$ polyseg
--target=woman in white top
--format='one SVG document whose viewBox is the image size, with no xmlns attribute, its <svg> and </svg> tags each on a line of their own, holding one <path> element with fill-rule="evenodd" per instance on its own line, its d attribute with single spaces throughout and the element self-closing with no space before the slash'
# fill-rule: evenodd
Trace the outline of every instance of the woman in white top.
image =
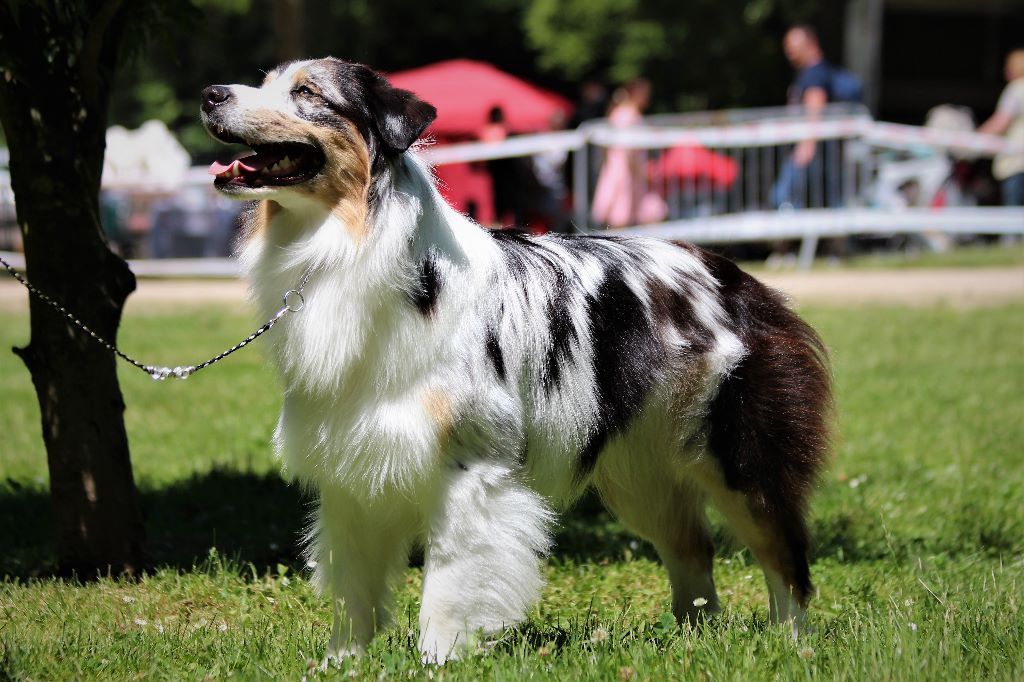
<svg viewBox="0 0 1024 682">
<path fill-rule="evenodd" d="M 1009 53 L 1006 60 L 1004 73 L 1008 82 L 999 99 L 995 113 L 978 128 L 979 132 L 1006 136 L 1008 140 L 1016 144 L 1017 148 L 1013 151 L 998 154 L 993 161 L 993 175 L 1001 184 L 1004 205 L 1013 206 L 1024 206 L 1024 49 L 1016 49 Z"/>
</svg>

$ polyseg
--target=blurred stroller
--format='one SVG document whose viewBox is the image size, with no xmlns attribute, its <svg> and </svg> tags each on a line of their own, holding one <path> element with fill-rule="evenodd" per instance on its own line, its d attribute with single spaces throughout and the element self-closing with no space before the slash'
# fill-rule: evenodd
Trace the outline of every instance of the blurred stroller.
<svg viewBox="0 0 1024 682">
<path fill-rule="evenodd" d="M 973 163 L 978 154 L 963 150 L 936 151 L 934 147 L 918 146 L 905 150 L 885 152 L 879 158 L 874 186 L 869 195 L 869 201 L 873 206 L 895 210 L 911 207 L 926 207 L 977 206 L 977 197 L 970 187 L 973 174 Z M 972 132 L 975 128 L 973 116 L 969 108 L 950 105 L 939 105 L 928 111 L 924 126 L 934 130 L 953 132 Z M 937 251 L 948 250 L 954 243 L 950 236 L 941 232 L 925 232 L 915 235 L 889 235 L 886 239 L 890 245 Z M 901 241 L 908 241 L 912 243 L 896 244 Z"/>
</svg>

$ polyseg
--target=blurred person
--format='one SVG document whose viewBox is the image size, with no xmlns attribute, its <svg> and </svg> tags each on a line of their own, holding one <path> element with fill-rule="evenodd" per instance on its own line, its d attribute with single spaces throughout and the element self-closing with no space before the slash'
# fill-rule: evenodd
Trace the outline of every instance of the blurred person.
<svg viewBox="0 0 1024 682">
<path fill-rule="evenodd" d="M 581 84 L 579 101 L 570 125 L 574 128 L 587 121 L 604 117 L 608 110 L 609 100 L 607 88 L 599 79 L 587 79 Z"/>
<path fill-rule="evenodd" d="M 787 104 L 802 106 L 809 121 L 817 121 L 829 102 L 860 102 L 863 97 L 863 89 L 857 77 L 845 70 L 828 63 L 825 59 L 816 31 L 808 25 L 798 25 L 789 29 L 784 37 L 783 46 L 786 57 L 798 73 L 788 91 Z M 808 205 L 807 190 L 812 179 L 822 175 L 822 155 L 838 154 L 838 147 L 833 140 L 821 145 L 815 139 L 805 139 L 796 144 L 791 155 L 784 164 L 772 192 L 772 200 L 775 208 L 799 208 Z M 838 178 L 825 178 L 826 195 L 825 204 L 832 207 L 839 203 Z"/>
<path fill-rule="evenodd" d="M 796 71 L 796 76 L 788 91 L 787 100 L 788 105 L 802 107 L 809 122 L 818 121 L 828 103 L 841 101 L 856 102 L 863 100 L 863 89 L 855 75 L 826 62 L 816 30 L 805 24 L 791 27 L 784 36 L 783 49 L 787 59 Z M 824 186 L 824 196 L 820 198 L 824 206 L 838 206 L 840 202 L 839 177 L 826 175 L 823 156 L 838 160 L 839 147 L 835 139 L 821 143 L 814 139 L 806 139 L 797 143 L 788 159 L 783 164 L 771 192 L 771 201 L 774 209 L 790 209 L 805 208 L 816 202 L 807 194 L 821 182 Z M 792 252 L 796 241 L 783 241 L 775 244 L 767 262 L 772 267 L 795 264 L 796 256 Z M 834 253 L 846 250 L 844 245 L 831 242 L 828 248 Z"/>
<path fill-rule="evenodd" d="M 573 129 L 578 128 L 585 123 L 605 117 L 609 108 L 609 96 L 607 87 L 601 80 L 594 78 L 588 78 L 580 84 L 579 99 L 569 125 Z M 595 164 L 587 164 L 588 173 L 586 190 L 588 196 L 592 196 L 596 185 L 599 170 Z M 565 182 L 567 187 L 575 187 L 575 169 L 574 164 L 567 164 L 565 168 Z M 596 147 L 587 140 L 586 145 L 587 158 L 596 158 Z"/>
<path fill-rule="evenodd" d="M 613 227 L 623 227 L 630 224 L 655 222 L 664 218 L 667 211 L 663 200 L 655 193 L 646 191 L 646 165 L 643 151 L 617 147 L 609 147 L 597 181 L 592 208 L 592 219 L 598 224 Z M 614 92 L 612 100 L 612 106 L 608 114 L 609 123 L 616 128 L 628 128 L 641 124 L 643 112 L 649 104 L 651 92 L 650 83 L 644 79 L 636 79 Z"/>
<path fill-rule="evenodd" d="M 1008 54 L 1005 64 L 1004 73 L 1007 83 L 999 98 L 995 113 L 978 128 L 978 132 L 997 135 L 1005 135 L 1008 141 L 1024 148 L 1024 49 L 1015 49 Z M 1003 204 L 1009 206 L 1024 206 L 1024 151 L 1018 150 L 999 153 L 994 159 L 992 169 L 994 177 L 1000 181 Z"/>
<path fill-rule="evenodd" d="M 566 171 L 569 152 L 564 148 L 556 148 L 536 154 L 532 158 L 532 169 L 538 185 L 537 211 L 544 220 L 548 229 L 557 232 L 568 232 L 573 231 L 565 208 L 565 201 L 567 196 L 566 181 Z M 564 111 L 556 110 L 550 118 L 550 131 L 564 130 L 568 121 Z"/>
<path fill-rule="evenodd" d="M 525 228 L 530 207 L 535 203 L 535 198 L 539 191 L 536 177 L 529 157 L 493 158 L 486 162 L 486 167 L 491 177 L 495 220 L 499 225 L 507 226 L 509 217 L 513 226 Z M 490 109 L 487 116 L 488 122 L 480 132 L 480 141 L 497 144 L 508 138 L 510 134 L 502 107 L 496 105 Z"/>
</svg>

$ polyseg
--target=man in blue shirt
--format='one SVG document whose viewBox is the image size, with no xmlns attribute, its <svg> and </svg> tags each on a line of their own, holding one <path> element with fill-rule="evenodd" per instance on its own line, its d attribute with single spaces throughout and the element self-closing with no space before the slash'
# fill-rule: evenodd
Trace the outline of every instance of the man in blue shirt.
<svg viewBox="0 0 1024 682">
<path fill-rule="evenodd" d="M 810 26 L 800 25 L 789 29 L 785 36 L 783 46 L 786 57 L 798 72 L 788 94 L 788 104 L 802 106 L 809 121 L 817 121 L 830 98 L 832 69 L 825 60 L 816 32 Z M 819 182 L 821 173 L 820 150 L 815 139 L 806 139 L 797 143 L 790 158 L 784 163 L 772 192 L 772 199 L 776 208 L 797 208 L 807 205 L 808 184 Z"/>
</svg>

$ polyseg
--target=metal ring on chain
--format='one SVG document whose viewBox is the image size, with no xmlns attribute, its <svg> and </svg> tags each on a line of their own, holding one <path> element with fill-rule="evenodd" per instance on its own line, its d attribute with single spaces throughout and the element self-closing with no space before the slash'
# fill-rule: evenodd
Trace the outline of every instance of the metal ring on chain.
<svg viewBox="0 0 1024 682">
<path fill-rule="evenodd" d="M 305 302 L 301 291 L 294 289 L 286 292 L 282 298 L 285 308 L 290 312 L 296 313 L 300 311 L 304 308 Z M 291 302 L 294 297 L 298 297 L 297 306 Z"/>
</svg>

